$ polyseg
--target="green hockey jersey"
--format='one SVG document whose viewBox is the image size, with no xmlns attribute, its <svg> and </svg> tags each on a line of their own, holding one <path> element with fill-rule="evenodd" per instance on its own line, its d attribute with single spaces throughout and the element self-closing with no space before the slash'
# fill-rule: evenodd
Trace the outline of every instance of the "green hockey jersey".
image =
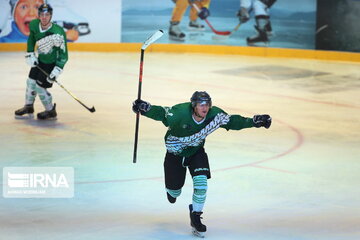
<svg viewBox="0 0 360 240">
<path fill-rule="evenodd" d="M 35 19 L 30 22 L 30 34 L 27 43 L 27 52 L 35 52 L 35 45 L 37 45 L 38 57 L 39 61 L 48 64 L 56 63 L 54 64 L 62 69 L 66 63 L 68 59 L 68 52 L 67 48 L 66 35 L 62 27 L 52 22 L 52 26 L 48 29 L 44 31 L 41 28 L 39 19 Z"/>
<path fill-rule="evenodd" d="M 190 102 L 184 103 L 178 104 L 172 107 L 165 107 L 153 105 L 149 111 L 144 114 L 145 116 L 155 120 L 161 121 L 168 129 L 168 130 L 165 136 L 165 144 L 168 152 L 184 157 L 188 157 L 196 153 L 197 150 L 205 145 L 205 138 L 210 134 L 219 128 L 224 128 L 227 130 L 239 130 L 245 128 L 254 127 L 252 118 L 248 118 L 237 115 L 229 115 L 220 108 L 213 106 L 209 111 L 205 119 L 197 123 L 193 117 L 193 110 Z"/>
</svg>

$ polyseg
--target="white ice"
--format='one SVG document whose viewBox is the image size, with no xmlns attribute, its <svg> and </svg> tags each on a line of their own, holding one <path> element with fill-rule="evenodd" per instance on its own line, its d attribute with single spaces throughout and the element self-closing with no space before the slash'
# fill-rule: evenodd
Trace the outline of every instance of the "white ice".
<svg viewBox="0 0 360 240">
<path fill-rule="evenodd" d="M 213 104 L 232 114 L 240 114 L 244 116 L 267 113 L 273 117 L 273 124 L 270 129 L 249 129 L 238 131 L 219 130 L 207 138 L 206 149 L 210 159 L 212 173 L 203 217 L 208 229 L 205 239 L 298 240 L 360 240 L 360 89 L 360 67 L 358 63 L 198 54 L 172 54 L 147 51 L 145 55 L 142 98 L 153 104 L 168 106 L 187 101 L 195 90 L 206 90 L 213 97 Z M 164 136 L 166 129 L 161 123 L 142 117 L 140 121 L 140 129 L 137 164 L 132 163 L 135 117 L 131 110 L 131 103 L 137 96 L 140 53 L 88 53 L 70 52 L 70 58 L 59 81 L 87 105 L 94 105 L 97 111 L 91 114 L 56 85 L 51 89 L 58 112 L 58 120 L 49 122 L 14 120 L 14 110 L 23 106 L 26 80 L 29 69 L 21 52 L 8 53 L 0 52 L 0 167 L 73 167 L 75 171 L 75 197 L 68 199 L 17 199 L 0 197 L 0 239 L 8 240 L 33 239 L 70 240 L 158 239 L 193 239 L 189 223 L 188 208 L 192 195 L 192 184 L 189 175 L 182 194 L 173 206 L 167 202 L 163 179 Z M 35 104 L 36 112 L 44 110 L 38 98 Z"/>
</svg>

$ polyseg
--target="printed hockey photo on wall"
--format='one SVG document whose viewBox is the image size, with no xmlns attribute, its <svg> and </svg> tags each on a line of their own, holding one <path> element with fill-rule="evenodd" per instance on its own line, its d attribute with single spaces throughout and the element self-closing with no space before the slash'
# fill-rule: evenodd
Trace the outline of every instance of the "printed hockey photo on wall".
<svg viewBox="0 0 360 240">
<path fill-rule="evenodd" d="M 98 8 L 93 6 L 99 5 L 99 1 L 89 0 L 85 5 L 83 1 L 77 0 L 72 1 L 64 0 L 0 0 L 0 42 L 26 42 L 30 33 L 29 27 L 29 23 L 38 17 L 38 9 L 41 4 L 48 3 L 53 9 L 52 22 L 56 23 L 64 29 L 68 42 L 120 42 L 121 20 L 121 2 L 117 1 L 111 1 L 111 4 L 102 4 L 101 7 L 108 15 L 106 21 L 112 20 L 113 31 L 104 31 L 103 25 L 108 23 L 99 15 Z"/>
<path fill-rule="evenodd" d="M 315 49 L 316 4 L 315 0 L 305 0 L 300 4 L 290 0 L 277 1 L 273 0 L 224 0 L 220 1 L 212 0 L 154 0 L 150 3 L 145 0 L 134 1 L 128 0 L 122 0 L 122 42 L 141 42 L 144 35 L 148 34 L 157 29 L 164 29 L 167 36 L 161 39 L 161 43 L 172 43 L 222 45 L 247 46 L 263 46 L 287 48 L 310 49 Z"/>
</svg>

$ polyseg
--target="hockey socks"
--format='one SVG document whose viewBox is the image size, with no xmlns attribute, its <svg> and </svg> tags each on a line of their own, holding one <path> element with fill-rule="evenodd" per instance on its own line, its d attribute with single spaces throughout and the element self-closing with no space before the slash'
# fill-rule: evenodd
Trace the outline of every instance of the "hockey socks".
<svg viewBox="0 0 360 240">
<path fill-rule="evenodd" d="M 179 195 L 180 197 L 181 191 L 181 189 L 175 190 L 173 190 L 166 188 L 168 201 L 171 203 L 175 203 L 176 201 L 176 199 Z"/>
<path fill-rule="evenodd" d="M 166 188 L 167 193 L 172 197 L 175 198 L 179 197 L 181 193 L 181 189 L 175 190 L 173 190 Z"/>
<path fill-rule="evenodd" d="M 202 212 L 206 198 L 207 186 L 207 176 L 205 175 L 201 175 L 197 176 L 194 176 L 193 179 L 193 185 L 194 189 L 193 196 L 192 205 L 194 213 L 195 212 Z"/>
</svg>

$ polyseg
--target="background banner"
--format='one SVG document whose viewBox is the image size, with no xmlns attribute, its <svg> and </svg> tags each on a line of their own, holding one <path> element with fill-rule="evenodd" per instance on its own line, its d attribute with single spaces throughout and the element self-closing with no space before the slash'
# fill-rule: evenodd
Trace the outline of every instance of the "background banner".
<svg viewBox="0 0 360 240">
<path fill-rule="evenodd" d="M 303 0 L 300 5 L 299 1 L 286 0 L 281 0 L 274 3 L 268 10 L 272 27 L 269 47 L 311 49 L 315 49 L 316 6 L 316 0 Z M 139 0 L 135 2 L 131 0 L 123 0 L 123 7 L 122 38 L 124 42 L 139 42 L 143 41 L 144 37 L 150 34 L 157 29 L 169 30 L 170 23 L 175 6 L 175 3 L 171 0 L 152 0 L 151 3 L 146 0 Z M 172 41 L 169 36 L 165 36 L 159 41 L 165 43 L 203 44 L 220 45 L 232 45 L 247 46 L 246 38 L 256 35 L 256 31 L 254 27 L 256 24 L 255 18 L 256 6 L 263 3 L 260 0 L 250 1 L 253 6 L 249 9 L 250 15 L 250 20 L 240 26 L 241 27 L 228 38 L 222 39 L 214 39 L 214 34 L 205 21 L 197 18 L 197 22 L 205 25 L 205 31 L 195 31 L 189 29 L 189 14 L 191 7 L 186 7 L 186 11 L 182 16 L 179 26 L 186 36 L 184 41 Z M 239 18 L 236 16 L 240 6 L 240 0 L 205 0 L 199 2 L 208 2 L 209 5 L 210 15 L 207 19 L 216 30 L 223 31 L 233 31 L 239 22 Z"/>
<path fill-rule="evenodd" d="M 269 18 L 269 24 L 265 27 L 268 38 L 268 44 L 254 44 L 258 46 L 265 46 L 279 48 L 311 49 L 360 52 L 360 35 L 358 19 L 360 12 L 360 0 L 302 0 L 301 2 L 288 0 L 196 0 L 200 7 L 207 7 L 210 13 L 206 21 L 198 18 L 196 10 L 188 4 L 188 0 L 110 0 L 103 2 L 92 0 L 83 1 L 79 0 L 47 0 L 54 8 L 53 21 L 64 27 L 69 42 L 92 42 L 96 43 L 113 42 L 140 43 L 156 30 L 163 29 L 166 35 L 158 41 L 162 43 L 214 45 L 246 46 L 251 45 L 248 40 L 259 35 L 257 29 L 259 16 L 265 16 Z M 26 42 L 29 32 L 28 26 L 30 21 L 37 17 L 37 9 L 45 0 L 0 0 L 0 42 Z M 248 5 L 249 20 L 239 26 L 238 12 L 244 5 Z M 183 33 L 182 39 L 174 39 L 169 33 L 171 22 L 178 22 L 177 30 Z M 191 27 L 189 22 L 196 20 L 196 24 L 203 25 L 204 29 Z M 229 36 L 225 37 L 215 34 L 214 30 L 220 32 L 232 32 Z M 212 26 L 212 30 L 208 23 Z"/>
<path fill-rule="evenodd" d="M 52 20 L 64 28 L 69 42 L 121 42 L 121 1 L 115 0 L 109 0 L 102 2 L 95 0 L 89 0 L 85 1 L 77 0 L 50 0 L 46 1 L 53 7 L 53 16 Z M 29 25 L 30 21 L 37 17 L 37 8 L 45 2 L 42 0 L 0 0 L 0 42 L 26 42 L 29 34 Z"/>
<path fill-rule="evenodd" d="M 360 0 L 318 0 L 316 45 L 316 49 L 360 52 L 360 28 L 359 24 L 360 6 Z"/>
</svg>

